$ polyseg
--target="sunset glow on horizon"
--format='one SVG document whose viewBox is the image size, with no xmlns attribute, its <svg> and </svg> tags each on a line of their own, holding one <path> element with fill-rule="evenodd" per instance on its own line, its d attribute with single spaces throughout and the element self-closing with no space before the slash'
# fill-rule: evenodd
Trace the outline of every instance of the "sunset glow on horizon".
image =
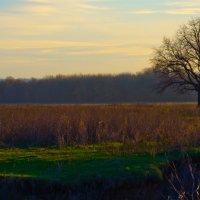
<svg viewBox="0 0 200 200">
<path fill-rule="evenodd" d="M 66 74 L 114 74 L 126 72 L 135 73 L 151 66 L 149 59 L 150 59 L 154 48 L 159 46 L 164 36 L 170 37 L 174 35 L 181 24 L 187 23 L 188 20 L 199 16 L 200 12 L 200 2 L 196 0 L 185 0 L 181 1 L 165 0 L 65 0 L 8 0 L 4 1 L 0 1 L 0 62 L 1 72 L 0 79 L 9 76 L 26 78 L 33 77 L 43 77 L 47 75 Z"/>
</svg>

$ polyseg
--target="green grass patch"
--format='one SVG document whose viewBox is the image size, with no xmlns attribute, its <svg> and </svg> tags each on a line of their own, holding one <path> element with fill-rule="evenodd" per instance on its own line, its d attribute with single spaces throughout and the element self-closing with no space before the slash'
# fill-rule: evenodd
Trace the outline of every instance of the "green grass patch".
<svg viewBox="0 0 200 200">
<path fill-rule="evenodd" d="M 168 165 L 168 161 L 179 158 L 183 155 L 177 152 L 153 156 L 149 154 L 137 154 L 129 152 L 126 152 L 121 144 L 115 143 L 116 144 L 102 145 L 96 145 L 72 147 L 68 147 L 63 149 L 51 148 L 39 148 L 17 149 L 0 149 L 0 172 L 1 176 L 19 177 L 52 181 L 58 181 L 64 184 L 68 184 L 72 185 L 87 181 L 92 181 L 96 179 L 108 180 L 119 182 L 130 180 L 133 182 L 142 182 L 150 177 L 158 181 L 162 181 L 162 175 L 161 168 Z M 196 156 L 200 154 L 200 150 L 196 148 L 195 154 Z"/>
</svg>

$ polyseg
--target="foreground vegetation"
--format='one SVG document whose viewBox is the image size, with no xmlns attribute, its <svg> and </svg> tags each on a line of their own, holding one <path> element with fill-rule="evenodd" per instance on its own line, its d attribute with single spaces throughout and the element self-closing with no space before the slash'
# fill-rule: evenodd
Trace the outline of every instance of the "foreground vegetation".
<svg viewBox="0 0 200 200">
<path fill-rule="evenodd" d="M 200 111 L 195 104 L 180 104 L 128 105 L 122 105 L 4 105 L 0 106 L 0 146 L 2 147 L 47 147 L 52 146 L 63 147 L 71 145 L 82 145 L 108 143 L 113 142 L 117 142 L 129 145 L 132 152 L 144 152 L 153 154 L 185 148 L 199 145 L 200 137 Z"/>
<path fill-rule="evenodd" d="M 174 161 L 184 157 L 184 156 L 189 155 L 195 157 L 200 155 L 200 149 L 194 149 L 188 152 L 174 152 L 166 154 L 161 154 L 154 156 L 147 154 L 135 154 L 123 151 L 123 145 L 115 143 L 117 144 L 97 145 L 70 147 L 64 149 L 50 148 L 39 148 L 17 149 L 0 149 L 0 172 L 1 176 L 11 176 L 54 181 L 60 181 L 64 184 L 77 184 L 81 182 L 97 178 L 108 180 L 114 179 L 126 181 L 127 178 L 135 183 L 147 180 L 149 177 L 160 182 L 162 179 L 162 169 L 168 165 L 170 161 Z"/>
<path fill-rule="evenodd" d="M 23 199 L 29 199 L 32 193 L 38 198 L 37 194 L 39 186 L 39 196 L 43 192 L 46 197 L 50 195 L 48 199 L 52 198 L 52 193 L 55 193 L 57 199 L 63 199 L 57 196 L 61 194 L 63 188 L 66 200 L 72 193 L 70 190 L 79 195 L 78 199 L 82 199 L 84 192 L 87 197 L 86 199 L 93 199 L 97 195 L 99 191 L 108 192 L 114 190 L 116 194 L 125 187 L 127 191 L 135 189 L 139 190 L 147 184 L 149 188 L 156 192 L 152 185 L 160 186 L 164 181 L 165 172 L 171 162 L 176 162 L 184 158 L 189 155 L 194 158 L 198 158 L 200 155 L 200 149 L 198 148 L 185 152 L 173 152 L 165 154 L 159 154 L 155 156 L 148 154 L 137 153 L 132 153 L 126 150 L 123 144 L 115 143 L 110 144 L 81 146 L 73 147 L 68 147 L 61 149 L 55 148 L 51 148 L 1 149 L 0 152 L 0 182 L 1 188 L 12 183 L 16 189 L 10 194 L 15 196 L 6 196 L 3 198 L 9 198 L 14 199 L 18 198 Z M 92 191 L 96 193 L 92 198 L 88 198 L 88 194 Z M 17 197 L 14 195 L 20 191 L 23 195 Z M 2 191 L 0 191 L 0 196 L 2 199 Z M 28 193 L 23 191 L 28 188 Z M 45 186 L 46 182 L 51 186 Z M 21 181 L 11 181 L 17 179 Z M 11 180 L 9 181 L 2 181 L 3 180 Z M 124 199 L 124 196 L 120 199 Z"/>
<path fill-rule="evenodd" d="M 63 149 L 48 148 L 16 149 L 4 149 L 0 150 L 1 161 L 0 170 L 1 176 L 6 176 L 25 177 L 35 179 L 58 181 L 67 184 L 78 184 L 85 181 L 95 180 L 95 179 L 123 181 L 131 180 L 136 183 L 143 181 L 150 177 L 156 180 L 162 180 L 161 166 L 167 164 L 168 157 L 162 155 L 154 157 L 148 154 L 133 154 L 121 151 L 122 144 L 111 144 L 109 145 L 98 145 L 92 146 L 70 147 Z M 174 158 L 174 155 L 169 155 L 169 158 Z"/>
<path fill-rule="evenodd" d="M 80 200 L 84 192 L 88 195 L 93 191 L 97 192 L 89 199 L 93 199 L 97 194 L 98 188 L 108 191 L 113 190 L 115 199 L 117 189 L 123 187 L 127 190 L 136 187 L 150 183 L 148 190 L 153 192 L 158 191 L 152 188 L 154 184 L 160 187 L 159 183 L 163 183 L 165 170 L 169 167 L 169 163 L 178 161 L 185 158 L 185 155 L 198 158 L 200 154 L 199 144 L 200 138 L 200 111 L 195 104 L 161 104 L 133 105 L 126 104 L 122 105 L 4 105 L 0 106 L 0 187 L 7 185 L 9 186 L 6 191 L 9 191 L 11 182 L 5 182 L 3 181 L 17 178 L 21 180 L 30 180 L 30 188 L 41 187 L 45 184 L 33 184 L 34 181 L 39 181 L 46 182 L 50 184 L 45 190 L 47 196 L 48 191 L 54 188 L 55 184 L 60 184 L 59 193 L 61 186 L 75 189 L 73 194 L 77 194 L 77 188 L 79 188 Z M 13 194 L 19 191 L 24 191 L 24 186 L 29 185 L 26 183 L 17 183 Z M 0 189 L 0 198 L 8 198 L 1 195 L 6 193 Z M 146 190 L 143 194 L 149 194 Z M 122 194 L 122 200 L 125 194 Z M 66 192 L 66 188 L 62 189 Z M 71 195 L 70 191 L 67 195 Z"/>
</svg>

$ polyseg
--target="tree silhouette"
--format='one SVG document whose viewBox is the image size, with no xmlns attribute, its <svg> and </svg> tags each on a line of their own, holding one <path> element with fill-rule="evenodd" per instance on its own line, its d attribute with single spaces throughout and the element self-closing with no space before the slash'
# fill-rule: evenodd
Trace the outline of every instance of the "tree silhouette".
<svg viewBox="0 0 200 200">
<path fill-rule="evenodd" d="M 159 92 L 164 92 L 166 88 L 171 88 L 178 92 L 183 93 L 187 91 L 196 91 L 198 94 L 198 104 L 200 107 L 200 18 L 190 20 L 187 24 L 182 25 L 177 32 L 174 38 L 170 39 L 165 37 L 162 44 L 159 48 L 155 49 L 155 53 L 152 60 L 154 72 L 158 75 L 159 81 L 156 87 Z"/>
</svg>

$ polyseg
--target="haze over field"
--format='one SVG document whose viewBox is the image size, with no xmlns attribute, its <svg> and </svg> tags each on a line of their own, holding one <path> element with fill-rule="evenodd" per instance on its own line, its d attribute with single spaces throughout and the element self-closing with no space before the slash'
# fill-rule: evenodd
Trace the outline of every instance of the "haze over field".
<svg viewBox="0 0 200 200">
<path fill-rule="evenodd" d="M 0 78 L 4 78 L 8 76 L 21 77 L 42 77 L 48 74 L 68 74 L 81 73 L 85 74 L 106 73 L 137 72 L 150 66 L 149 59 L 152 53 L 152 48 L 160 45 L 163 36 L 170 36 L 174 34 L 178 26 L 184 23 L 190 19 L 200 14 L 200 2 L 196 0 L 186 0 L 182 1 L 166 0 L 159 1 L 155 0 L 59 0 L 55 1 L 51 0 L 7 0 L 5 1 L 0 1 L 0 64 L 1 74 Z"/>
</svg>

